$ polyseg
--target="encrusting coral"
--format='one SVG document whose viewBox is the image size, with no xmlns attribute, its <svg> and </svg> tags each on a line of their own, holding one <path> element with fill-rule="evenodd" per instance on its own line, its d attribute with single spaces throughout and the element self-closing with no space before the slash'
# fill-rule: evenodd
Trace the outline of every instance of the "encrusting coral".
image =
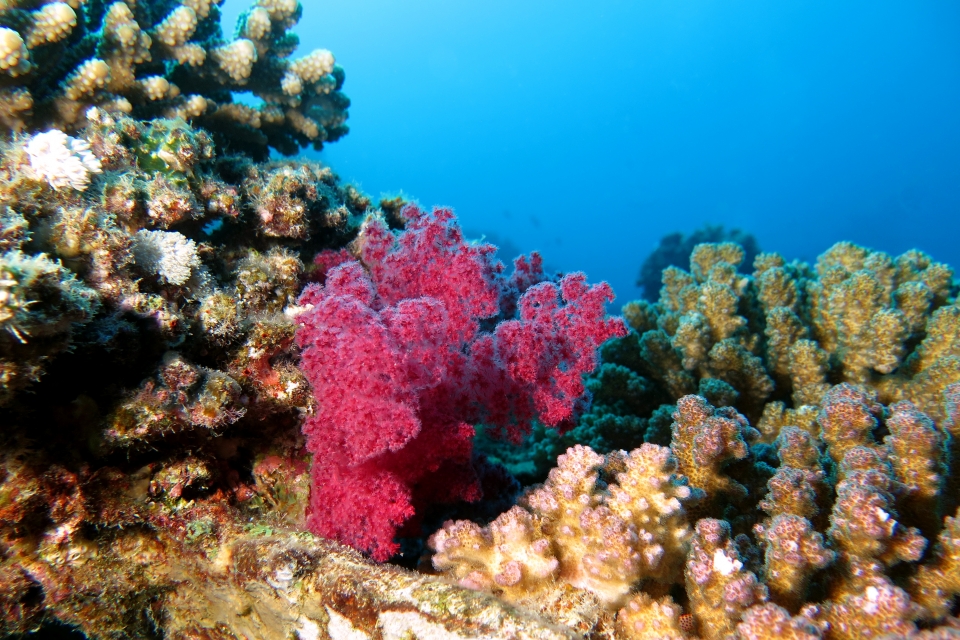
<svg viewBox="0 0 960 640">
<path fill-rule="evenodd" d="M 0 131 L 55 130 L 72 134 L 89 123 L 89 108 L 95 106 L 116 117 L 127 114 L 136 118 L 183 118 L 210 131 L 220 146 L 266 159 L 269 146 L 288 155 L 307 145 L 318 149 L 345 134 L 348 100 L 341 91 L 344 74 L 329 51 L 317 50 L 297 59 L 290 58 L 299 41 L 290 31 L 303 11 L 297 0 L 257 0 L 240 19 L 235 40 L 225 40 L 220 29 L 219 0 L 163 0 L 155 3 L 120 0 L 113 2 L 4 2 L 0 9 Z M 253 107 L 234 101 L 232 91 L 249 91 L 262 101 Z"/>
</svg>

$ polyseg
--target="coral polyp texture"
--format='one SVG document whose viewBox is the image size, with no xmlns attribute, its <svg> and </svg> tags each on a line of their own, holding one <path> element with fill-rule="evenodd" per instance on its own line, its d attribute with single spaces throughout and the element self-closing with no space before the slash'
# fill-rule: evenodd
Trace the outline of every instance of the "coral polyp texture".
<svg viewBox="0 0 960 640">
<path fill-rule="evenodd" d="M 876 437 L 907 419 L 933 428 L 931 419 L 905 400 L 885 408 L 870 390 L 843 382 L 826 392 L 819 418 L 820 438 L 787 425 L 772 447 L 754 438 L 742 439 L 750 425 L 735 410 L 717 410 L 699 396 L 680 397 L 673 415 L 673 442 L 669 448 L 646 443 L 631 452 L 613 451 L 605 456 L 579 444 L 563 453 L 544 484 L 527 489 L 517 505 L 484 527 L 468 521 L 448 521 L 430 540 L 435 568 L 463 586 L 492 593 L 560 624 L 600 636 L 609 628 L 623 638 L 675 637 L 724 638 L 790 637 L 839 639 L 924 636 L 933 627 L 946 638 L 957 630 L 955 597 L 960 593 L 956 557 L 956 517 L 937 518 L 944 505 L 956 502 L 945 491 L 958 466 L 947 447 L 915 450 L 916 456 L 942 473 L 923 476 L 937 486 L 933 515 L 914 506 L 915 490 L 903 479 L 895 437 Z M 830 464 L 834 446 L 826 442 L 828 429 L 854 430 L 872 413 L 874 426 L 844 450 L 841 462 Z M 960 385 L 951 386 L 943 402 L 953 412 Z M 694 464 L 683 462 L 690 448 L 704 456 Z M 780 459 L 775 474 L 769 466 L 772 452 Z M 822 464 L 833 470 L 826 484 Z M 735 453 L 713 457 L 727 449 Z"/>
<path fill-rule="evenodd" d="M 666 268 L 660 302 L 628 303 L 622 320 L 604 315 L 612 293 L 605 284 L 588 285 L 584 274 L 545 275 L 539 254 L 518 258 L 509 274 L 488 245 L 464 239 L 451 211 L 371 199 L 317 162 L 258 162 L 220 148 L 212 135 L 181 118 L 140 120 L 93 107 L 81 129 L 35 141 L 45 130 L 15 137 L 0 148 L 0 372 L 0 630 L 23 633 L 55 621 L 97 638 L 293 637 L 790 638 L 952 637 L 957 634 L 960 398 L 960 328 L 952 270 L 915 251 L 895 259 L 848 244 L 834 246 L 814 267 L 762 253 L 744 274 L 742 249 L 733 243 L 697 245 L 688 270 Z M 270 21 L 263 6 L 245 19 L 252 33 Z M 381 562 L 394 558 L 421 573 L 372 562 L 342 542 Z M 73 164 L 43 164 L 49 149 Z M 322 59 L 297 69 L 307 79 Z"/>
<path fill-rule="evenodd" d="M 627 303 L 622 318 L 606 315 L 613 291 L 579 273 L 546 275 L 540 254 L 518 257 L 508 273 L 492 245 L 466 239 L 450 209 L 426 210 L 397 196 L 376 202 L 317 161 L 267 161 L 271 147 L 286 154 L 346 133 L 342 71 L 325 49 L 292 59 L 301 7 L 295 0 L 258 0 L 240 19 L 234 40 L 222 38 L 216 1 L 105 2 L 0 2 L 0 275 L 0 636 L 67 626 L 91 638 L 328 638 L 357 640 L 427 638 L 756 639 L 956 638 L 960 636 L 960 317 L 954 271 L 917 250 L 895 257 L 844 242 L 829 248 L 812 266 L 731 242 L 666 241 L 643 273 L 662 260 L 660 299 Z M 250 91 L 262 104 L 235 102 L 235 91 Z M 709 240 L 749 239 L 708 229 Z"/>
<path fill-rule="evenodd" d="M 607 339 L 627 333 L 622 320 L 605 318 L 605 303 L 613 298 L 608 284 L 588 286 L 582 273 L 567 274 L 558 282 L 535 282 L 546 276 L 526 272 L 523 259 L 512 277 L 504 277 L 502 264 L 493 259 L 493 245 L 466 243 L 449 209 L 427 213 L 410 204 L 401 212 L 408 225 L 396 238 L 382 221 L 372 220 L 360 231 L 360 260 L 348 260 L 326 272 L 324 285 L 309 285 L 299 299 L 297 341 L 302 349 L 301 366 L 315 392 L 318 412 L 303 423 L 308 449 L 314 456 L 314 485 L 308 524 L 312 531 L 371 552 L 374 558 L 385 560 L 399 549 L 394 534 L 404 527 L 416 533 L 418 513 L 433 503 L 478 499 L 484 494 L 472 450 L 473 424 L 481 422 L 500 429 L 505 436 L 519 441 L 535 418 L 560 429 L 574 422 L 586 396 L 581 377 L 595 368 L 597 347 Z M 519 309 L 518 318 L 506 317 L 492 330 L 481 329 L 481 321 L 496 321 L 507 301 Z"/>
<path fill-rule="evenodd" d="M 340 186 L 330 168 L 308 163 L 255 164 L 245 157 L 223 155 L 208 134 L 181 119 L 140 121 L 92 108 L 86 128 L 71 137 L 54 130 L 2 144 L 0 278 L 0 367 L 3 384 L 0 403 L 16 410 L 34 403 L 33 385 L 49 376 L 53 385 L 65 384 L 72 364 L 87 359 L 91 369 L 126 391 L 124 401 L 101 409 L 110 424 L 104 446 L 158 438 L 165 432 L 230 423 L 246 412 L 304 410 L 310 404 L 306 381 L 297 368 L 293 343 L 294 323 L 282 312 L 294 302 L 304 277 L 304 264 L 321 248 L 344 246 L 353 239 L 363 218 L 375 210 L 358 190 Z M 275 223 L 295 219 L 300 231 L 293 237 L 275 234 Z M 271 222 L 262 217 L 263 203 L 271 203 Z M 163 361 L 185 362 L 175 374 Z M 290 176 L 280 185 L 271 176 L 286 173 Z M 94 402 L 102 390 L 91 388 Z"/>
<path fill-rule="evenodd" d="M 601 367 L 586 380 L 594 402 L 573 430 L 557 435 L 535 429 L 515 452 L 481 439 L 481 449 L 526 477 L 546 481 L 527 489 L 517 506 L 483 528 L 462 520 L 449 522 L 431 538 L 435 568 L 465 586 L 491 592 L 561 623 L 603 637 L 795 638 L 955 637 L 960 580 L 955 556 L 960 468 L 956 442 L 960 402 L 960 328 L 953 270 L 914 250 L 896 258 L 844 242 L 829 249 L 814 266 L 787 262 L 775 254 L 758 254 L 752 275 L 740 272 L 744 251 L 733 243 L 699 245 L 692 250 L 689 270 L 666 268 L 659 302 L 629 302 L 622 310 L 632 332 L 601 347 Z M 675 546 L 662 545 L 660 563 L 682 569 L 655 576 L 636 569 L 639 556 L 621 548 L 621 538 L 638 545 L 658 537 L 594 515 L 622 492 L 622 462 L 656 446 L 672 461 L 670 482 L 690 493 L 672 513 Z M 594 562 L 588 580 L 564 555 L 569 535 L 576 539 L 578 559 L 591 559 L 598 548 L 611 563 Z M 644 505 L 661 503 L 662 479 L 640 493 Z M 501 526 L 522 516 L 522 535 L 503 536 Z M 547 500 L 564 477 L 563 497 Z M 572 445 L 547 474 L 550 458 Z"/>
<path fill-rule="evenodd" d="M 345 135 L 348 100 L 341 90 L 345 75 L 328 50 L 316 50 L 296 59 L 291 57 L 299 42 L 292 30 L 302 14 L 301 3 L 294 1 L 257 0 L 240 18 L 234 39 L 225 38 L 220 29 L 220 0 L 163 0 L 155 3 L 120 0 L 113 2 L 5 2 L 0 11 L 0 128 L 12 132 L 53 129 L 72 134 L 86 126 L 90 107 L 98 107 L 115 116 L 183 118 L 210 131 L 221 146 L 266 160 L 269 147 L 289 155 L 303 146 L 320 147 Z M 250 92 L 260 101 L 254 105 L 235 101 L 234 92 Z"/>
</svg>

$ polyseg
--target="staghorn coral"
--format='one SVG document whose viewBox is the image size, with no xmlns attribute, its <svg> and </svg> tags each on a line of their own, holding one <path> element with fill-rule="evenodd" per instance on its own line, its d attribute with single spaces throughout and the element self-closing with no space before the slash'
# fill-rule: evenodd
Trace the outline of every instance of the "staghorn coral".
<svg viewBox="0 0 960 640">
<path fill-rule="evenodd" d="M 51 128 L 72 134 L 90 122 L 89 107 L 98 107 L 115 116 L 128 114 L 138 118 L 181 117 L 209 130 L 220 146 L 265 159 L 271 147 L 289 155 L 308 145 L 318 149 L 344 135 L 349 101 L 341 92 L 344 75 L 329 51 L 317 50 L 297 59 L 289 58 L 298 41 L 291 32 L 301 13 L 300 3 L 259 0 L 240 18 L 237 37 L 227 42 L 220 31 L 219 0 L 169 0 L 147 3 L 119 0 L 111 3 L 61 2 L 7 4 L 0 8 L 0 99 L 9 106 L 0 122 L 8 132 Z M 255 108 L 233 102 L 233 92 L 250 90 L 261 102 Z"/>
</svg>

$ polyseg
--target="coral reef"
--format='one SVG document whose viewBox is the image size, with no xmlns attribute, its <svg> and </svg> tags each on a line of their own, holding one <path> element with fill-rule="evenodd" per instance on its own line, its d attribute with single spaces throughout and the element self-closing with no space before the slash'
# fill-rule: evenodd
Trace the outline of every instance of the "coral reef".
<svg viewBox="0 0 960 640">
<path fill-rule="evenodd" d="M 683 267 L 689 264 L 690 255 L 697 244 L 708 243 L 734 242 L 744 248 L 746 255 L 743 265 L 751 265 L 756 255 L 760 253 L 759 244 L 753 236 L 738 229 L 725 230 L 722 225 L 706 225 L 695 230 L 686 236 L 679 232 L 666 235 L 660 239 L 659 244 L 644 261 L 641 267 L 636 286 L 641 287 L 643 298 L 649 301 L 656 302 L 661 283 L 661 272 L 668 267 Z"/>
<path fill-rule="evenodd" d="M 826 392 L 818 419 L 820 436 L 786 426 L 774 443 L 781 463 L 774 475 L 761 470 L 770 459 L 766 442 L 742 436 L 751 430 L 745 419 L 730 408 L 716 409 L 699 396 L 680 397 L 673 415 L 673 441 L 669 448 L 647 443 L 631 452 L 616 451 L 603 456 L 579 444 L 560 457 L 545 483 L 528 489 L 517 505 L 484 527 L 468 521 L 448 521 L 430 540 L 435 568 L 464 586 L 490 592 L 566 626 L 603 638 L 613 628 L 615 637 L 755 638 L 779 629 L 785 637 L 839 639 L 924 636 L 920 628 L 937 628 L 948 637 L 956 627 L 954 598 L 959 592 L 955 516 L 940 521 L 914 506 L 916 486 L 899 480 L 903 447 L 896 441 L 904 422 L 929 428 L 933 421 L 905 400 L 884 408 L 866 388 L 843 383 Z M 951 469 L 947 447 L 919 448 L 911 452 L 945 475 L 922 475 L 940 490 Z M 751 462 L 753 482 L 738 483 L 736 477 L 746 480 L 744 461 Z M 833 439 L 830 433 L 860 434 L 851 445 L 849 435 Z M 937 539 L 933 553 L 924 554 L 929 540 Z M 861 428 L 867 415 L 873 421 L 870 430 Z M 725 513 L 725 520 L 709 517 L 710 513 Z M 769 476 L 766 487 L 754 479 Z M 826 483 L 823 466 L 832 470 Z"/>
<path fill-rule="evenodd" d="M 404 324 L 400 344 L 408 355 L 409 384 L 423 395 L 414 404 L 429 436 L 453 423 L 440 419 L 444 399 L 429 377 L 430 368 L 469 345 L 471 376 L 501 383 L 484 394 L 451 376 L 445 388 L 467 419 L 522 432 L 537 414 L 560 428 L 571 426 L 586 404 L 582 376 L 594 368 L 599 343 L 627 331 L 621 321 L 606 318 L 604 306 L 612 294 L 605 285 L 590 287 L 579 273 L 546 282 L 538 255 L 516 260 L 514 274 L 505 275 L 490 246 L 465 242 L 448 212 L 426 214 L 393 199 L 379 208 L 355 187 L 341 185 L 330 168 L 306 161 L 258 163 L 220 148 L 212 135 L 179 117 L 139 120 L 92 105 L 72 134 L 17 136 L 0 146 L 0 299 L 2 392 L 0 396 L 0 530 L 1 632 L 24 632 L 55 619 L 95 637 L 223 637 L 271 632 L 282 638 L 328 625 L 367 634 L 448 628 L 468 637 L 488 637 L 503 626 L 536 637 L 570 636 L 532 617 L 505 612 L 502 604 L 432 580 L 366 564 L 335 545 L 303 533 L 309 503 L 326 505 L 316 479 L 332 463 L 309 457 L 319 441 L 300 434 L 304 420 L 329 409 L 331 399 L 302 370 L 297 327 L 313 317 L 320 292 L 367 282 L 376 285 L 376 313 L 398 331 L 421 303 L 444 319 L 425 316 L 421 346 L 406 341 L 419 330 Z M 408 450 L 400 478 L 436 475 L 432 490 L 418 480 L 417 506 L 447 501 L 458 494 L 443 482 L 456 476 L 448 463 L 463 462 L 463 477 L 490 497 L 511 492 L 514 480 L 470 451 L 472 426 L 459 421 L 445 439 L 422 438 Z M 383 608 L 387 617 L 367 618 L 370 602 L 392 602 L 401 579 L 424 593 Z M 336 607 L 338 581 L 368 583 L 376 574 L 387 580 L 370 591 L 343 592 L 355 605 Z M 499 623 L 460 623 L 445 609 L 460 598 L 464 610 L 497 617 Z M 250 603 L 249 589 L 278 589 L 282 583 L 292 590 L 269 605 Z M 285 564 L 260 571 L 237 564 L 244 548 L 253 563 L 270 556 Z M 460 287 L 472 277 L 477 289 L 490 289 L 474 310 Z M 323 562 L 340 563 L 341 555 L 364 579 L 339 568 L 329 584 Z M 291 602 L 311 597 L 324 604 L 313 614 L 291 609 Z M 434 255 L 423 252 L 444 236 L 451 240 Z M 308 363 L 317 346 L 301 333 Z M 319 72 L 308 65 L 298 70 L 305 82 Z M 392 528 L 380 536 L 385 549 L 394 544 Z M 257 615 L 237 621 L 234 613 L 250 608 Z M 339 363 L 335 376 L 345 375 L 352 364 Z M 432 451 L 439 468 L 423 464 Z M 460 443 L 460 455 L 445 446 Z"/>
<path fill-rule="evenodd" d="M 288 155 L 307 145 L 318 148 L 345 135 L 348 101 L 341 91 L 345 75 L 328 50 L 316 50 L 300 58 L 290 59 L 299 41 L 291 31 L 303 11 L 297 0 L 258 0 L 240 17 L 235 40 L 225 40 L 220 30 L 219 0 L 165 0 L 154 2 L 119 0 L 115 2 L 5 2 L 0 11 L 0 128 L 10 132 L 53 129 L 48 135 L 60 136 L 80 130 L 89 123 L 91 106 L 116 116 L 127 115 L 137 118 L 183 118 L 211 132 L 220 147 L 266 159 L 270 147 Z M 261 101 L 257 107 L 234 101 L 233 92 L 249 91 Z"/>
<path fill-rule="evenodd" d="M 773 252 L 757 255 L 752 276 L 739 273 L 745 254 L 735 243 L 699 244 L 692 253 L 688 272 L 671 266 L 664 270 L 661 297 L 655 304 L 643 300 L 627 303 L 621 312 L 633 331 L 626 337 L 603 345 L 600 368 L 586 380 L 595 401 L 576 429 L 576 440 L 536 434 L 519 455 L 491 448 L 498 458 L 522 457 L 534 467 L 525 471 L 531 479 L 542 480 L 554 458 L 576 442 L 588 443 L 601 452 L 634 447 L 640 442 L 670 443 L 669 414 L 679 397 L 698 393 L 716 406 L 731 406 L 748 418 L 766 443 L 773 443 L 783 426 L 794 426 L 816 434 L 818 408 L 828 388 L 844 381 L 876 391 L 878 401 L 888 406 L 905 399 L 938 424 L 944 419 L 943 391 L 960 380 L 960 309 L 952 269 L 914 249 L 896 258 L 847 243 L 839 243 L 822 255 L 814 266 L 799 262 L 789 263 Z M 919 432 L 931 448 L 942 445 Z"/>
<path fill-rule="evenodd" d="M 72 472 L 22 444 L 4 439 L 0 467 L 0 585 L 0 628 L 4 633 L 32 631 L 45 616 L 68 623 L 92 638 L 266 638 L 279 640 L 294 637 L 404 638 L 409 637 L 480 638 L 505 637 L 573 640 L 576 635 L 487 596 L 387 565 L 377 566 L 350 549 L 293 528 L 277 508 L 258 509 L 242 490 L 267 498 L 266 483 L 294 488 L 299 477 L 308 477 L 307 465 L 280 452 L 259 457 L 254 469 L 258 486 L 238 487 L 228 496 L 221 490 L 210 490 L 210 468 L 197 459 L 147 465 L 131 473 L 109 466 Z M 252 525 L 249 516 L 259 513 L 260 518 Z M 233 500 L 248 506 L 238 510 Z"/>
<path fill-rule="evenodd" d="M 374 558 L 385 561 L 399 549 L 393 535 L 400 528 L 416 531 L 416 515 L 432 503 L 479 499 L 482 493 L 472 457 L 473 424 L 482 422 L 519 441 L 536 415 L 546 425 L 560 427 L 574 420 L 585 398 L 581 377 L 595 368 L 597 347 L 608 338 L 627 333 L 622 320 L 605 318 L 604 304 L 613 298 L 608 284 L 587 287 L 583 273 L 564 276 L 559 283 L 539 282 L 544 276 L 525 259 L 518 260 L 515 274 L 506 279 L 490 245 L 466 243 L 449 210 L 438 209 L 429 214 L 410 204 L 401 212 L 408 225 L 396 238 L 381 221 L 371 220 L 360 233 L 360 261 L 348 260 L 326 272 L 324 286 L 309 285 L 299 299 L 297 342 L 302 347 L 301 366 L 316 395 L 318 410 L 303 423 L 308 449 L 314 456 L 314 484 L 309 525 L 314 532 L 371 552 Z M 518 309 L 518 317 L 507 316 L 492 330 L 481 330 L 481 321 L 496 321 L 504 308 Z"/>
<path fill-rule="evenodd" d="M 32 410 L 33 398 L 24 394 L 53 370 L 64 376 L 84 358 L 95 358 L 100 385 L 79 384 L 72 392 L 89 395 L 108 419 L 105 443 L 155 440 L 194 426 L 226 425 L 249 411 L 304 411 L 311 403 L 293 345 L 294 324 L 282 311 L 294 302 L 304 276 L 304 264 L 321 248 L 342 247 L 354 238 L 363 217 L 374 210 L 369 201 L 353 188 L 342 188 L 329 168 L 307 163 L 254 164 L 244 158 L 219 155 L 210 137 L 181 120 L 138 121 L 93 109 L 90 124 L 67 144 L 94 159 L 100 172 L 70 179 L 79 169 L 54 175 L 39 166 L 63 171 L 64 162 L 39 160 L 35 137 L 3 145 L 0 175 L 0 205 L 4 212 L 0 264 L 2 295 L 0 366 L 4 383 L 0 403 L 16 410 Z M 300 220 L 297 235 L 277 235 L 261 213 L 269 201 L 273 220 Z M 118 401 L 111 384 L 129 389 L 129 395 Z M 186 368 L 173 373 L 168 361 L 180 362 Z M 78 168 L 92 163 L 74 156 Z M 273 177 L 288 175 L 280 184 Z"/>
<path fill-rule="evenodd" d="M 954 560 L 960 467 L 956 443 L 960 389 L 960 328 L 953 270 L 914 250 L 895 258 L 845 243 L 834 246 L 813 267 L 768 254 L 757 255 L 752 275 L 738 272 L 745 253 L 735 243 L 700 244 L 692 250 L 689 271 L 666 268 L 659 302 L 630 302 L 622 310 L 632 332 L 601 347 L 602 365 L 586 382 L 594 403 L 575 428 L 559 437 L 535 428 L 515 454 L 480 438 L 479 446 L 536 482 L 553 455 L 579 440 L 599 448 L 569 447 L 541 486 L 529 487 L 517 506 L 484 527 L 462 520 L 449 522 L 431 538 L 434 567 L 466 587 L 485 590 L 595 637 L 805 638 L 950 637 L 957 633 L 958 564 Z M 655 538 L 600 513 L 620 491 L 619 465 L 646 447 L 659 447 L 673 462 L 672 479 L 697 495 L 681 509 L 684 532 L 659 560 L 685 569 L 654 580 L 638 568 L 638 544 Z M 638 494 L 644 504 L 658 504 L 662 480 Z M 548 500 L 563 477 L 562 499 Z M 586 573 L 570 558 L 592 561 Z"/>
<path fill-rule="evenodd" d="M 222 38 L 217 0 L 10 2 L 0 5 L 0 267 L 0 635 L 29 633 L 55 622 L 94 638 L 368 638 L 822 639 L 960 638 L 960 308 L 952 270 L 916 250 L 894 257 L 843 242 L 811 265 L 757 251 L 750 237 L 715 229 L 666 239 L 644 266 L 642 280 L 657 272 L 660 298 L 626 304 L 623 320 L 604 314 L 613 292 L 578 273 L 546 277 L 541 256 L 518 257 L 509 276 L 490 245 L 466 240 L 448 209 L 425 211 L 397 196 L 376 203 L 317 162 L 266 161 L 271 148 L 287 154 L 346 134 L 343 72 L 323 49 L 294 60 L 297 0 L 259 0 L 241 17 L 234 40 Z M 381 561 L 393 558 L 418 572 L 369 561 L 343 541 Z M 262 100 L 257 108 L 234 100 L 241 90 Z"/>
<path fill-rule="evenodd" d="M 670 584 L 682 574 L 682 556 L 692 534 L 685 507 L 699 499 L 700 492 L 689 487 L 683 478 L 675 474 L 676 461 L 666 448 L 648 444 L 628 454 L 622 453 L 607 460 L 586 447 L 577 445 L 560 457 L 546 484 L 523 495 L 519 504 L 483 528 L 465 520 L 447 524 L 428 541 L 435 550 L 433 565 L 471 588 L 492 590 L 509 600 L 536 609 L 559 623 L 584 627 L 585 620 L 572 619 L 569 609 L 570 589 L 581 591 L 598 608 L 626 604 L 632 584 L 641 580 Z M 604 492 L 598 482 L 601 471 L 612 479 Z"/>
</svg>

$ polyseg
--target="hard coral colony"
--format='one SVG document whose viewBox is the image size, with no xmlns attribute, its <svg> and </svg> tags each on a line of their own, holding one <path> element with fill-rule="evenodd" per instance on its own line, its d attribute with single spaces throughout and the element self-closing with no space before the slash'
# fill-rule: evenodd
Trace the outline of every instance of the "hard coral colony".
<svg viewBox="0 0 960 640">
<path fill-rule="evenodd" d="M 518 258 L 509 276 L 488 244 L 467 242 L 448 209 L 427 212 L 396 198 L 375 203 L 319 163 L 266 160 L 270 147 L 285 153 L 335 140 L 346 132 L 343 72 L 325 50 L 291 60 L 300 5 L 291 0 L 258 0 L 241 18 L 234 41 L 221 37 L 217 2 L 85 2 L 0 3 L 0 121 L 7 134 L 0 153 L 0 630 L 9 635 L 57 623 L 103 638 L 490 638 L 960 638 L 955 598 L 960 591 L 960 312 L 952 269 L 914 250 L 896 258 L 841 242 L 810 265 L 762 252 L 746 265 L 744 248 L 727 241 L 688 246 L 689 266 L 663 269 L 659 300 L 627 303 L 623 321 L 603 314 L 613 292 L 578 275 L 546 276 L 537 255 Z M 369 561 L 342 541 L 383 561 L 402 548 L 419 573 Z M 232 101 L 235 90 L 249 90 L 263 101 L 257 109 Z M 481 523 L 442 518 L 473 512 Z M 517 498 L 515 476 L 529 485 Z"/>
</svg>

